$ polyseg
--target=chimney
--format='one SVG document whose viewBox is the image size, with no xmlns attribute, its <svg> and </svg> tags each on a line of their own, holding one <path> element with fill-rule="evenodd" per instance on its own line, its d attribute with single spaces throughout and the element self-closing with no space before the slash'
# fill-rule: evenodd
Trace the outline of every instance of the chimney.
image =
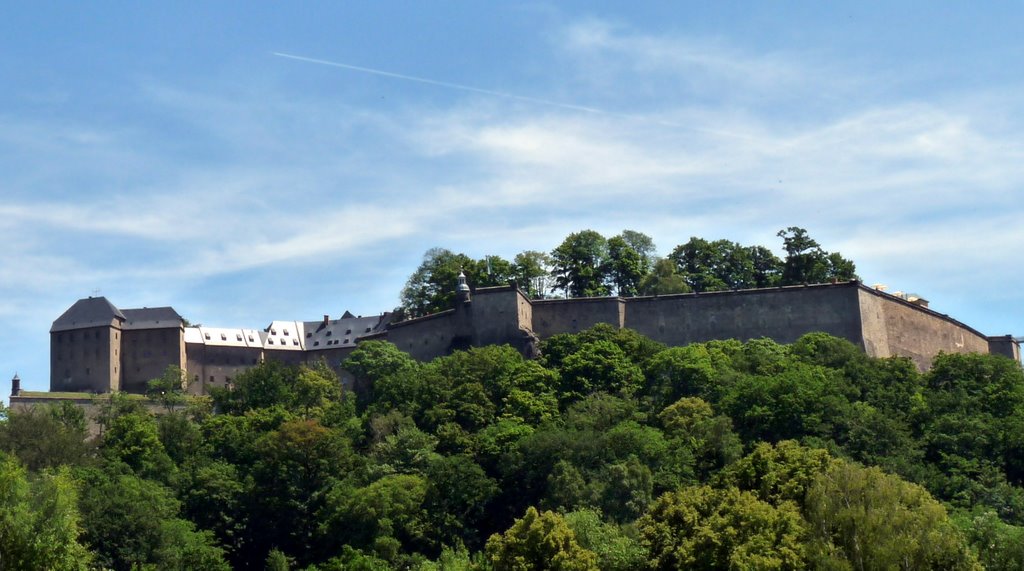
<svg viewBox="0 0 1024 571">
<path fill-rule="evenodd" d="M 329 323 L 329 315 L 327 314 L 326 313 L 323 317 L 323 326 L 325 326 L 326 327 Z"/>
<path fill-rule="evenodd" d="M 16 372 L 11 382 L 12 385 L 11 396 L 14 397 L 20 396 L 21 390 L 20 383 L 20 379 Z"/>
</svg>

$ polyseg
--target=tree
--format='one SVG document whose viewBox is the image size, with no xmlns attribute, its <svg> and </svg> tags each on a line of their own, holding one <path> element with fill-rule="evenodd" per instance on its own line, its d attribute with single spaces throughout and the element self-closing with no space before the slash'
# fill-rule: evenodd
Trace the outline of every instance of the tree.
<svg viewBox="0 0 1024 571">
<path fill-rule="evenodd" d="M 475 266 L 475 261 L 464 254 L 458 254 L 443 248 L 431 248 L 425 253 L 421 264 L 408 279 L 400 295 L 401 306 L 408 317 L 416 317 L 449 309 L 454 303 L 457 280 L 460 273 Z"/>
<path fill-rule="evenodd" d="M 543 252 L 529 250 L 517 254 L 513 261 L 513 271 L 515 280 L 520 289 L 524 290 L 531 299 L 543 299 L 551 288 L 550 278 L 552 261 L 551 256 Z"/>
<path fill-rule="evenodd" d="M 621 232 L 619 236 L 628 246 L 639 254 L 644 261 L 644 267 L 649 270 L 656 258 L 656 247 L 651 237 L 641 232 L 627 229 Z"/>
<path fill-rule="evenodd" d="M 681 293 L 688 293 L 692 290 L 681 275 L 677 273 L 675 262 L 669 258 L 659 258 L 653 262 L 653 269 L 642 278 L 638 286 L 638 294 L 648 296 L 667 295 Z"/>
<path fill-rule="evenodd" d="M 720 489 L 702 486 L 683 488 L 676 492 L 663 494 L 637 523 L 643 544 L 649 549 L 649 564 L 652 569 L 686 569 L 707 570 L 730 569 L 804 569 L 806 564 L 802 540 L 807 531 L 796 505 L 787 501 L 775 506 L 761 500 L 754 494 L 731 487 Z"/>
<path fill-rule="evenodd" d="M 83 410 L 67 400 L 58 405 L 25 407 L 10 411 L 6 422 L 0 422 L 0 450 L 5 450 L 12 453 L 32 471 L 63 465 L 73 465 L 86 463 L 94 447 L 87 440 L 87 434 Z"/>
<path fill-rule="evenodd" d="M 505 285 L 515 278 L 516 270 L 513 264 L 498 256 L 488 255 L 477 261 L 462 253 L 457 254 L 443 248 L 432 248 L 424 254 L 423 262 L 409 278 L 400 295 L 401 309 L 407 317 L 417 317 L 449 309 L 454 305 L 456 288 L 459 274 L 464 273 L 471 288 Z"/>
<path fill-rule="evenodd" d="M 156 420 L 148 413 L 133 413 L 120 416 L 113 420 L 110 427 L 104 434 L 101 446 L 101 451 L 107 459 L 123 462 L 137 475 L 163 481 L 168 479 L 173 468 L 172 462 L 159 438 Z"/>
<path fill-rule="evenodd" d="M 615 289 L 616 294 L 620 296 L 632 297 L 637 295 L 640 282 L 649 270 L 649 264 L 646 258 L 627 243 L 623 236 L 615 236 L 607 241 L 608 255 L 605 271 L 611 284 Z"/>
<path fill-rule="evenodd" d="M 359 404 L 362 409 L 371 401 L 384 401 L 393 405 L 406 397 L 401 389 L 391 393 L 385 385 L 387 379 L 396 379 L 398 385 L 403 380 L 415 375 L 419 365 L 410 355 L 397 348 L 394 344 L 384 341 L 362 341 L 342 364 L 342 368 L 354 376 L 354 386 L 359 398 Z"/>
<path fill-rule="evenodd" d="M 636 538 L 626 533 L 619 525 L 602 521 L 600 512 L 589 509 L 583 509 L 565 514 L 564 519 L 576 537 L 581 546 L 594 552 L 598 559 L 598 567 L 604 571 L 632 571 L 646 567 L 647 553 Z"/>
<path fill-rule="evenodd" d="M 548 569 L 554 571 L 597 571 L 597 557 L 593 552 L 580 546 L 573 532 L 566 523 L 563 517 L 551 511 L 540 513 L 531 506 L 522 518 L 516 520 L 512 526 L 503 534 L 493 534 L 486 544 L 486 552 L 495 571 L 531 571 L 537 569 Z"/>
<path fill-rule="evenodd" d="M 39 569 L 65 571 L 90 569 L 92 555 L 79 540 L 81 531 L 75 483 L 67 468 L 48 473 L 30 483 L 23 467 L 12 457 L 0 451 L 0 570 L 31 571 Z"/>
<path fill-rule="evenodd" d="M 609 291 L 607 284 L 606 263 L 608 256 L 608 241 L 598 232 L 591 230 L 584 230 L 570 235 L 551 253 L 553 266 L 552 273 L 555 280 L 555 289 L 560 289 L 570 297 L 595 297 L 608 295 Z"/>
<path fill-rule="evenodd" d="M 975 570 L 981 567 L 948 517 L 944 507 L 919 486 L 906 482 L 875 467 L 865 468 L 840 460 L 830 470 L 816 478 L 806 498 L 806 515 L 816 540 L 813 544 L 817 558 L 826 561 L 846 561 L 855 569 L 903 569 L 908 570 L 945 569 Z"/>
<path fill-rule="evenodd" d="M 167 412 L 171 412 L 176 407 L 185 403 L 186 399 L 185 392 L 190 382 L 188 375 L 183 369 L 174 365 L 168 365 L 161 377 L 148 381 L 146 393 L 147 397 L 163 406 Z"/>
<path fill-rule="evenodd" d="M 566 357 L 561 366 L 562 387 L 560 396 L 565 400 L 575 400 L 597 391 L 604 391 L 632 395 L 641 385 L 643 378 L 642 370 L 627 358 L 626 354 L 620 347 L 609 341 L 597 341 L 583 345 L 578 351 Z"/>
<path fill-rule="evenodd" d="M 796 285 L 804 283 L 822 283 L 833 279 L 844 281 L 857 278 L 854 263 L 838 254 L 824 251 L 817 242 L 810 237 L 805 229 L 797 227 L 789 227 L 778 232 L 777 236 L 783 238 L 783 245 L 787 254 L 783 267 L 781 281 L 782 285 Z"/>
</svg>

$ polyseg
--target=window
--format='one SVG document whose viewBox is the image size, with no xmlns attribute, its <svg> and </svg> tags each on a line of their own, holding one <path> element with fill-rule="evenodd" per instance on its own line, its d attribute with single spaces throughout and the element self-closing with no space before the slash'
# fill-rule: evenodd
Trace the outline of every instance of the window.
<svg viewBox="0 0 1024 571">
<path fill-rule="evenodd" d="M 204 336 L 206 340 L 210 340 L 211 338 L 209 333 L 205 333 Z"/>
<path fill-rule="evenodd" d="M 272 328 L 270 332 L 271 332 L 272 335 L 277 335 L 277 334 L 276 330 Z"/>
<path fill-rule="evenodd" d="M 372 328 L 370 327 L 366 327 L 365 332 L 370 332 Z"/>
<path fill-rule="evenodd" d="M 283 331 L 283 335 L 285 336 L 289 336 L 289 331 L 288 329 L 284 329 Z"/>
<path fill-rule="evenodd" d="M 274 342 L 273 338 L 268 338 L 267 342 L 269 345 L 273 345 L 274 343 Z"/>
<path fill-rule="evenodd" d="M 220 334 L 222 342 L 227 340 L 227 337 L 225 333 Z"/>
<path fill-rule="evenodd" d="M 236 340 L 240 342 L 243 341 L 243 338 L 241 334 L 236 334 Z"/>
<path fill-rule="evenodd" d="M 319 341 L 315 341 L 313 345 L 315 346 L 319 346 L 320 342 Z"/>
<path fill-rule="evenodd" d="M 293 345 L 298 347 L 299 343 L 297 339 L 293 339 Z"/>
<path fill-rule="evenodd" d="M 333 332 L 329 330 L 326 334 L 326 336 L 332 336 L 332 334 Z"/>
<path fill-rule="evenodd" d="M 312 336 L 312 332 L 307 332 L 305 336 L 307 338 L 311 338 Z"/>
<path fill-rule="evenodd" d="M 96 330 L 94 338 L 98 340 L 100 337 L 100 332 Z"/>
<path fill-rule="evenodd" d="M 210 375 L 209 380 L 210 383 L 214 383 L 215 381 L 215 379 L 213 375 Z"/>
<path fill-rule="evenodd" d="M 86 376 L 89 376 L 91 374 L 91 370 L 90 368 L 86 368 Z"/>
<path fill-rule="evenodd" d="M 345 344 L 348 344 L 349 342 L 349 338 L 345 338 L 344 341 Z"/>
<path fill-rule="evenodd" d="M 248 341 L 250 342 L 254 342 L 253 336 L 249 335 L 248 337 Z"/>
<path fill-rule="evenodd" d="M 351 334 L 352 330 L 351 329 L 347 329 L 345 333 L 347 335 Z"/>
</svg>

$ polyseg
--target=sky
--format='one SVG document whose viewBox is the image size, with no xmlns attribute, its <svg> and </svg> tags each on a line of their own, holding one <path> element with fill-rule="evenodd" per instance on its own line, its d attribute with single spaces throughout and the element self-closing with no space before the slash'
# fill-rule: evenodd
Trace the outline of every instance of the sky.
<svg viewBox="0 0 1024 571">
<path fill-rule="evenodd" d="M 1024 82 L 1021 2 L 492 2 L 39 2 L 7 4 L 0 22 L 0 225 L 0 384 L 17 372 L 26 390 L 48 389 L 49 326 L 76 299 L 102 294 L 120 308 L 171 306 L 192 322 L 212 326 L 264 328 L 272 321 L 375 314 L 395 308 L 401 288 L 428 248 L 443 247 L 478 258 L 554 248 L 571 232 L 591 228 L 609 237 L 629 228 L 652 236 L 662 256 L 694 236 L 763 245 L 781 253 L 780 229 L 799 225 L 825 248 L 853 259 L 864 282 L 922 295 L 937 309 L 989 335 L 1024 335 L 1024 298 L 1019 261 L 1024 245 Z"/>
</svg>

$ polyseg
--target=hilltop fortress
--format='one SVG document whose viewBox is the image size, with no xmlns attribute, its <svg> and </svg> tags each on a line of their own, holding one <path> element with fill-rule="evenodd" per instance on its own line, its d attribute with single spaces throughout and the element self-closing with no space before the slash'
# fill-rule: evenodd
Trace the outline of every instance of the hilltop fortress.
<svg viewBox="0 0 1024 571">
<path fill-rule="evenodd" d="M 1009 335 L 989 337 L 954 319 L 929 309 L 925 300 L 889 294 L 856 281 L 762 289 L 626 298 L 613 297 L 531 300 L 514 286 L 482 288 L 472 292 L 461 276 L 455 308 L 407 321 L 393 321 L 391 313 L 367 317 L 350 315 L 313 321 L 275 321 L 263 330 L 188 326 L 172 307 L 120 310 L 102 296 L 78 300 L 52 324 L 50 392 L 144 392 L 149 380 L 160 376 L 169 364 L 183 368 L 192 380 L 190 392 L 205 393 L 211 388 L 229 386 L 232 378 L 263 360 L 271 359 L 294 365 L 324 360 L 351 387 L 351 380 L 340 365 L 362 340 L 385 339 L 420 361 L 474 346 L 509 343 L 529 358 L 538 355 L 538 341 L 560 333 L 578 332 L 600 323 L 633 330 L 670 346 L 720 339 L 747 339 L 767 337 L 781 343 L 791 343 L 806 333 L 819 331 L 849 340 L 874 357 L 905 356 L 924 371 L 938 352 L 973 352 L 998 354 L 1020 360 L 1020 345 Z"/>
</svg>

